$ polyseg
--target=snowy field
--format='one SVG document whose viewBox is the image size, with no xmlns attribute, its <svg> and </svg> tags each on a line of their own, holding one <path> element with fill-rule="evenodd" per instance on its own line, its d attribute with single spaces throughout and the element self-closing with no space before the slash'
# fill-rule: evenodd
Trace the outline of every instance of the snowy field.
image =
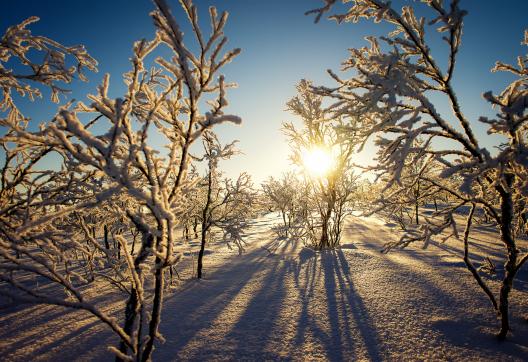
<svg viewBox="0 0 528 362">
<path fill-rule="evenodd" d="M 528 270 L 520 270 L 511 298 L 512 326 L 514 330 L 506 342 L 498 343 L 494 337 L 499 325 L 491 310 L 491 304 L 466 269 L 462 259 L 462 243 L 455 240 L 439 245 L 433 243 L 425 251 L 418 245 L 384 254 L 379 252 L 385 242 L 399 237 L 399 231 L 379 219 L 352 217 L 348 221 L 341 249 L 316 253 L 299 242 L 277 239 L 271 229 L 278 219 L 274 213 L 255 221 L 247 236 L 247 250 L 242 256 L 222 245 L 210 245 L 205 260 L 203 281 L 192 279 L 193 252 L 199 244 L 195 241 L 178 269 L 180 278 L 169 290 L 164 305 L 161 330 L 166 340 L 164 345 L 157 344 L 153 360 L 333 360 L 528 360 Z M 4 301 L 0 311 L 0 356 L 3 361 L 28 361 L 113 360 L 105 346 L 117 343 L 111 332 L 88 313 L 49 306 L 15 306 Z M 500 246 L 494 229 L 478 226 L 470 238 L 475 264 L 481 264 L 483 253 L 491 255 L 501 274 Z M 119 299 L 108 286 L 96 285 L 89 292 L 108 310 L 119 310 Z M 520 246 L 526 251 L 526 242 Z M 491 281 L 495 289 L 498 283 Z"/>
</svg>

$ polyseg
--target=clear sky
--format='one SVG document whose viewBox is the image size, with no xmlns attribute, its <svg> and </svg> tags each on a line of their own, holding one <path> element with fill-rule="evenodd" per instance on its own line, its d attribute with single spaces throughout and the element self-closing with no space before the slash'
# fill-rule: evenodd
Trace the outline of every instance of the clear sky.
<svg viewBox="0 0 528 362">
<path fill-rule="evenodd" d="M 242 54 L 223 70 L 227 80 L 237 82 L 240 88 L 228 91 L 230 106 L 226 111 L 243 117 L 243 126 L 222 125 L 217 131 L 223 141 L 240 140 L 239 146 L 244 154 L 220 165 L 230 177 L 247 170 L 258 183 L 270 175 L 277 175 L 289 167 L 288 147 L 280 130 L 282 122 L 294 119 L 285 110 L 285 104 L 295 93 L 295 84 L 302 78 L 312 79 L 317 84 L 332 85 L 326 73 L 327 67 L 337 70 L 347 54 L 347 48 L 365 45 L 364 36 L 372 34 L 382 34 L 386 28 L 367 23 L 338 25 L 325 19 L 314 25 L 312 17 L 303 15 L 305 11 L 317 7 L 322 2 L 314 0 L 195 0 L 203 20 L 207 19 L 207 9 L 210 4 L 231 13 L 225 31 L 231 48 L 242 47 Z M 71 84 L 72 98 L 81 99 L 87 92 L 94 92 L 104 73 L 112 73 L 111 91 L 117 97 L 123 89 L 119 76 L 128 69 L 133 41 L 142 38 L 152 38 L 155 30 L 148 14 L 154 7 L 150 0 L 2 0 L 0 31 L 32 15 L 38 16 L 42 19 L 31 27 L 33 33 L 47 36 L 66 45 L 84 44 L 90 53 L 99 63 L 99 73 L 88 74 L 91 82 Z M 501 91 L 510 78 L 488 72 L 497 60 L 515 63 L 516 56 L 527 52 L 520 46 L 523 30 L 528 27 L 528 0 L 463 0 L 461 6 L 469 11 L 465 24 L 463 42 L 454 83 L 468 118 L 475 120 L 481 115 L 490 114 L 489 106 L 480 98 L 483 92 L 488 90 Z M 55 108 L 49 106 L 47 100 L 38 101 L 26 107 L 27 112 L 37 123 L 52 115 Z M 176 0 L 167 0 L 182 25 L 186 20 Z M 442 58 L 442 46 L 433 39 L 433 45 L 437 45 L 436 59 Z M 478 124 L 477 135 L 485 137 L 485 128 Z"/>
</svg>

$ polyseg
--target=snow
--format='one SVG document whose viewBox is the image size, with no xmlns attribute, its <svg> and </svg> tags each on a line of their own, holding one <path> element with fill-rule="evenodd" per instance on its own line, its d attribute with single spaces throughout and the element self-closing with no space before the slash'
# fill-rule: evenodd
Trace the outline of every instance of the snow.
<svg viewBox="0 0 528 362">
<path fill-rule="evenodd" d="M 425 251 L 420 244 L 385 254 L 380 253 L 384 243 L 399 238 L 399 230 L 375 217 L 349 217 L 340 249 L 316 252 L 303 246 L 301 242 L 276 237 L 270 227 L 281 222 L 279 216 L 275 213 L 256 219 L 246 233 L 246 252 L 240 256 L 222 243 L 209 245 L 204 260 L 204 280 L 192 279 L 193 257 L 200 243 L 181 244 L 185 257 L 177 268 L 181 279 L 169 291 L 164 302 L 161 331 L 166 340 L 165 345 L 158 344 L 153 355 L 154 360 L 465 360 L 526 360 L 528 356 L 528 324 L 522 317 L 528 315 L 528 271 L 520 270 L 511 299 L 512 333 L 506 342 L 498 343 L 494 337 L 498 324 L 488 300 L 465 268 L 462 258 L 462 242 L 453 239 L 443 244 L 431 242 Z M 111 331 L 85 312 L 47 306 L 7 305 L 0 300 L 0 355 L 6 361 L 45 360 L 107 360 L 112 357 L 105 348 L 118 342 Z M 497 233 L 491 227 L 477 226 L 470 240 L 476 266 L 486 251 L 500 267 Z M 107 313 L 122 318 L 114 312 L 123 309 L 114 290 L 93 285 L 87 292 L 97 297 Z M 494 289 L 499 284 L 487 277 Z M 527 247 L 523 239 L 521 247 Z"/>
</svg>

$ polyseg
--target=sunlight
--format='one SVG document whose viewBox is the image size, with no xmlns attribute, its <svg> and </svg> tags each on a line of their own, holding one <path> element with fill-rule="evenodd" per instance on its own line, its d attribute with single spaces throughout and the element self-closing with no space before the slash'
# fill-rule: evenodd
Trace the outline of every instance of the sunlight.
<svg viewBox="0 0 528 362">
<path fill-rule="evenodd" d="M 303 164 L 308 171 L 313 175 L 319 177 L 326 175 L 332 167 L 334 162 L 332 155 L 328 151 L 320 147 L 316 147 L 311 149 L 302 151 L 302 160 Z"/>
</svg>

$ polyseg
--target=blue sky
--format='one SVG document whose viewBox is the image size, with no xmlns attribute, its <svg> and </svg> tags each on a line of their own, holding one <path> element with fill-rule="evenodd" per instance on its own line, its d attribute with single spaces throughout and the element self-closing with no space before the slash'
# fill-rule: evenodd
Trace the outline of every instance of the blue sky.
<svg viewBox="0 0 528 362">
<path fill-rule="evenodd" d="M 313 17 L 305 16 L 304 12 L 320 5 L 319 0 L 195 0 L 203 20 L 207 20 L 207 9 L 210 4 L 231 13 L 225 31 L 231 48 L 242 47 L 242 54 L 223 70 L 227 80 L 237 82 L 240 88 L 228 92 L 230 104 L 228 111 L 243 118 L 243 126 L 222 125 L 217 131 L 223 141 L 240 140 L 239 148 L 245 153 L 220 165 L 230 177 L 247 170 L 258 183 L 270 175 L 276 175 L 289 167 L 288 147 L 280 130 L 282 122 L 295 119 L 284 110 L 286 102 L 295 94 L 295 84 L 302 78 L 312 79 L 317 84 L 332 84 L 325 72 L 328 67 L 337 70 L 347 55 L 346 48 L 362 46 L 366 35 L 383 33 L 386 28 L 366 22 L 340 25 L 323 19 L 319 24 L 313 24 Z M 150 0 L 73 0 L 3 0 L 0 21 L 0 31 L 32 15 L 38 16 L 42 19 L 31 27 L 33 33 L 47 36 L 67 45 L 84 44 L 91 55 L 99 61 L 99 73 L 89 74 L 90 82 L 71 84 L 73 98 L 82 99 L 87 92 L 94 92 L 104 73 L 112 73 L 111 91 L 118 97 L 123 88 L 120 75 L 129 68 L 132 42 L 141 38 L 152 38 L 155 29 L 148 14 L 154 8 Z M 520 45 L 523 30 L 528 27 L 528 0 L 466 0 L 460 5 L 470 13 L 466 18 L 463 42 L 454 84 L 467 116 L 475 121 L 479 116 L 492 114 L 488 106 L 480 97 L 483 92 L 489 90 L 499 91 L 511 80 L 506 76 L 488 72 L 497 60 L 515 63 L 516 56 L 527 52 Z M 26 106 L 26 113 L 39 123 L 53 114 L 55 107 L 45 99 Z M 168 0 L 178 20 L 185 24 L 185 19 L 176 0 Z M 444 47 L 432 37 L 436 59 L 442 59 Z M 493 140 L 486 138 L 484 128 L 475 122 L 478 134 L 491 148 Z"/>
</svg>

